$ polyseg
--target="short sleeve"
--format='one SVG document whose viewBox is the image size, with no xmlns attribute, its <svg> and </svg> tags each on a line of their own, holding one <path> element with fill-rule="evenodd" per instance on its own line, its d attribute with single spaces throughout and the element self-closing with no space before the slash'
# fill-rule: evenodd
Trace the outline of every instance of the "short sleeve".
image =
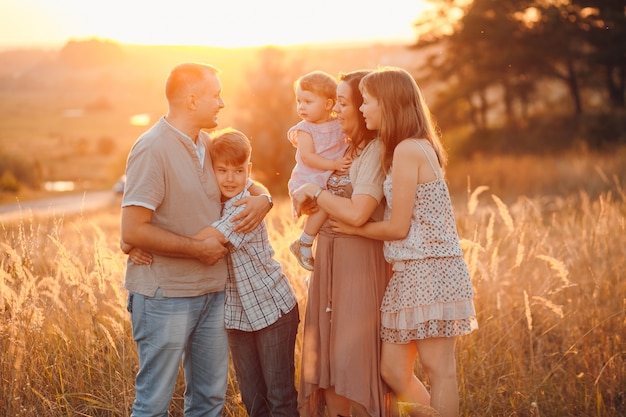
<svg viewBox="0 0 626 417">
<path fill-rule="evenodd" d="M 126 171 L 127 180 L 125 186 L 122 207 L 134 205 L 144 207 L 154 211 L 162 203 L 165 193 L 165 185 L 163 181 L 164 176 L 164 167 L 157 151 L 158 144 L 154 144 L 145 137 L 141 137 L 134 145 L 129 155 Z"/>
<path fill-rule="evenodd" d="M 353 187 L 353 195 L 360 194 L 366 194 L 372 196 L 380 203 L 384 197 L 383 190 L 383 183 L 385 175 L 382 169 L 381 157 L 382 149 L 382 143 L 378 138 L 368 144 L 360 155 L 351 166 L 350 173 L 350 177 Z"/>
<path fill-rule="evenodd" d="M 302 121 L 297 124 L 289 129 L 287 136 L 289 141 L 294 147 L 298 148 L 297 135 L 299 131 L 303 131 L 313 136 L 312 128 L 310 124 L 304 121 Z"/>
</svg>

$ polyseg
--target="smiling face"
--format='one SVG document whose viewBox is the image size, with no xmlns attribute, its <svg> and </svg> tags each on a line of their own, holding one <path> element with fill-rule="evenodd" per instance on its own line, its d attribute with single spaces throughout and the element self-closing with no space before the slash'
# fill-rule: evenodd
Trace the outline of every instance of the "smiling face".
<svg viewBox="0 0 626 417">
<path fill-rule="evenodd" d="M 168 113 L 166 118 L 195 141 L 199 130 L 204 128 L 209 129 L 216 127 L 218 123 L 218 113 L 225 106 L 221 95 L 222 86 L 218 75 L 219 71 L 216 67 L 204 64 L 184 63 L 173 68 L 168 77 L 165 91 L 168 102 Z"/>
<path fill-rule="evenodd" d="M 381 108 L 379 104 L 378 100 L 368 93 L 366 89 L 363 89 L 362 96 L 363 94 L 363 103 L 360 107 L 360 110 L 363 114 L 366 124 L 367 128 L 370 130 L 378 130 L 381 128 L 382 114 Z"/>
<path fill-rule="evenodd" d="M 239 194 L 245 189 L 251 170 L 251 165 L 250 160 L 240 164 L 235 164 L 222 160 L 217 160 L 213 162 L 213 168 L 219 189 L 222 195 L 222 199 L 225 201 Z"/>
<path fill-rule="evenodd" d="M 333 110 L 335 111 L 338 120 L 344 133 L 350 136 L 355 132 L 358 127 L 358 110 L 354 105 L 352 98 L 352 88 L 347 82 L 341 81 L 337 87 L 337 101 Z"/>
<path fill-rule="evenodd" d="M 201 120 L 200 124 L 204 128 L 215 128 L 218 124 L 218 114 L 221 109 L 224 108 L 224 102 L 221 95 L 222 90 L 220 81 L 217 75 L 213 74 L 207 74 L 205 82 L 197 97 L 197 114 Z"/>
<path fill-rule="evenodd" d="M 222 195 L 222 200 L 224 201 L 237 195 L 245 189 L 251 172 L 251 145 L 247 136 L 240 131 L 231 128 L 227 128 L 213 133 L 213 138 L 210 144 L 209 151 L 216 180 L 219 189 Z"/>
</svg>

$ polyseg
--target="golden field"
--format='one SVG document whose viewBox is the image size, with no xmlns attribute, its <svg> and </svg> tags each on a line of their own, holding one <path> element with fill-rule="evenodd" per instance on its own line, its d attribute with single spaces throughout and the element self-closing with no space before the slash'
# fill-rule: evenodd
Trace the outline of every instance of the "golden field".
<svg viewBox="0 0 626 417">
<path fill-rule="evenodd" d="M 479 330 L 457 341 L 458 373 L 462 416 L 622 416 L 626 407 L 626 280 L 623 271 L 626 260 L 626 191 L 622 153 L 600 159 L 580 156 L 564 161 L 562 156 L 553 160 L 528 158 L 518 161 L 517 175 L 511 174 L 511 159 L 476 160 L 484 176 L 494 182 L 507 181 L 501 171 L 518 180 L 517 188 L 535 191 L 541 177 L 543 193 L 503 197 L 482 179 L 470 181 L 450 166 L 450 182 L 456 191 L 453 197 L 459 232 L 476 293 Z M 122 285 L 126 258 L 118 250 L 120 209 L 117 201 L 106 209 L 73 217 L 44 219 L 26 218 L 16 225 L 3 224 L 0 233 L 0 377 L 0 416 L 126 416 L 131 407 L 137 358 L 125 304 L 126 293 Z M 306 302 L 305 271 L 298 267 L 287 247 L 301 229 L 291 218 L 287 201 L 278 201 L 266 220 L 277 257 L 292 282 L 303 306 Z M 236 383 L 232 374 L 224 416 L 246 416 L 238 401 Z M 170 410 L 172 416 L 182 416 L 182 378 Z M 583 178 L 567 186 L 562 178 L 578 178 Z M 550 189 L 546 181 L 556 178 Z"/>
</svg>

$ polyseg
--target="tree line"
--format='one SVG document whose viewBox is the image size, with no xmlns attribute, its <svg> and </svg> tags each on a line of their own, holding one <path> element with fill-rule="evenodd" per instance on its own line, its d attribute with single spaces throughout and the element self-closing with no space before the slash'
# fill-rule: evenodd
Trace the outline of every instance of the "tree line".
<svg viewBox="0 0 626 417">
<path fill-rule="evenodd" d="M 574 147 L 601 149 L 626 143 L 626 17 L 624 0 L 429 0 L 435 7 L 415 21 L 417 40 L 410 48 L 417 51 L 412 71 L 420 86 L 429 93 L 429 105 L 443 133 L 444 141 L 456 157 L 470 157 L 475 153 L 530 153 L 549 154 Z M 285 57 L 280 51 L 266 50 L 261 52 L 255 68 L 251 69 L 248 83 L 241 96 L 245 98 L 238 106 L 239 116 L 237 125 L 253 138 L 255 171 L 263 181 L 278 190 L 283 189 L 293 165 L 293 150 L 287 143 L 284 132 L 298 118 L 293 111 L 293 93 L 288 86 L 298 65 L 285 63 Z"/>
<path fill-rule="evenodd" d="M 593 149 L 626 143 L 626 16 L 624 0 L 428 0 L 434 7 L 428 12 L 415 18 L 416 42 L 407 48 L 416 52 L 408 63 L 404 57 L 391 62 L 410 70 L 428 95 L 428 103 L 440 126 L 451 151 L 460 157 L 479 152 L 551 152 L 583 143 Z M 229 54 L 223 56 L 212 50 L 198 51 L 198 60 L 229 66 L 224 73 L 227 92 L 237 86 L 236 99 L 228 104 L 234 115 L 233 125 L 247 134 L 253 142 L 253 162 L 255 175 L 275 192 L 284 192 L 293 165 L 295 150 L 286 139 L 286 131 L 299 120 L 295 111 L 293 81 L 302 74 L 314 69 L 321 69 L 330 73 L 385 64 L 384 52 L 364 56 L 365 51 L 381 47 L 373 45 L 369 48 L 340 49 L 340 53 L 309 49 L 298 52 L 272 47 L 260 50 L 255 57 L 242 62 Z M 78 57 L 88 57 L 87 62 L 102 67 L 105 81 L 130 78 L 117 45 L 88 40 L 83 42 L 70 42 L 58 54 L 63 65 L 57 70 L 58 76 L 68 78 L 67 71 L 79 72 L 85 65 Z M 11 155 L 0 155 L 0 190 L 16 189 L 16 182 L 27 184 L 34 181 L 25 175 L 37 169 L 21 169 L 33 161 L 11 159 Z M 22 78 L 6 77 L 6 88 L 12 91 L 22 84 L 32 89 L 42 67 L 35 65 L 36 70 L 24 71 Z M 146 86 L 160 92 L 162 80 L 153 76 L 157 81 Z M 234 73 L 233 66 L 240 68 L 233 81 L 225 77 Z M 124 69 L 123 77 L 114 76 L 114 68 Z M 113 89 L 105 93 L 117 104 Z M 55 85 L 48 66 L 46 78 Z M 47 85 L 35 84 L 44 93 Z"/>
<path fill-rule="evenodd" d="M 437 80 L 444 86 L 436 103 L 436 112 L 449 121 L 468 122 L 478 131 L 494 126 L 488 117 L 496 113 L 501 114 L 500 122 L 511 127 L 540 112 L 567 112 L 578 117 L 587 112 L 623 112 L 626 106 L 626 3 L 620 0 L 430 0 L 435 6 L 431 12 L 420 17 L 415 25 L 419 38 L 413 48 L 429 51 L 420 75 L 430 82 Z M 565 92 L 566 100 L 560 95 L 560 91 Z"/>
</svg>

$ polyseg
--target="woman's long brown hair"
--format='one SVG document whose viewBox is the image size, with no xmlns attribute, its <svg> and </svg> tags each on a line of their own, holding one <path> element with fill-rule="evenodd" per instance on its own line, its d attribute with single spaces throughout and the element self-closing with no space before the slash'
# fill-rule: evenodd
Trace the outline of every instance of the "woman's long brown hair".
<svg viewBox="0 0 626 417">
<path fill-rule="evenodd" d="M 362 78 L 371 72 L 371 70 L 358 70 L 340 74 L 337 81 L 346 83 L 351 87 L 350 99 L 356 110 L 358 122 L 354 132 L 348 132 L 348 138 L 350 139 L 348 153 L 349 156 L 353 157 L 357 156 L 359 149 L 361 149 L 377 137 L 377 132 L 375 131 L 368 130 L 363 115 L 359 109 L 363 102 L 363 98 L 359 88 L 359 84 Z"/>
<path fill-rule="evenodd" d="M 443 169 L 447 161 L 447 155 L 442 145 L 429 109 L 414 78 L 406 70 L 395 67 L 382 67 L 363 77 L 360 84 L 360 92 L 365 91 L 378 101 L 381 111 L 381 124 L 379 135 L 384 146 L 382 158 L 382 163 L 385 173 L 390 172 L 395 147 L 402 141 L 408 138 L 427 139 L 435 151 L 440 165 Z"/>
</svg>

